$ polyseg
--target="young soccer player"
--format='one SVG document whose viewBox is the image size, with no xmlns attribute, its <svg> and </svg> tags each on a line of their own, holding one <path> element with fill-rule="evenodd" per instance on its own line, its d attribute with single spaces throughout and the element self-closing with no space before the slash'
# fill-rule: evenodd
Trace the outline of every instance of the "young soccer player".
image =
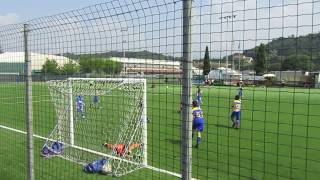
<svg viewBox="0 0 320 180">
<path fill-rule="evenodd" d="M 93 108 L 98 108 L 99 106 L 100 99 L 99 96 L 95 95 L 92 97 L 92 102 L 90 105 L 91 108 L 95 107 Z"/>
<path fill-rule="evenodd" d="M 129 153 L 133 152 L 131 151 L 137 148 L 141 148 L 142 146 L 142 144 L 140 143 L 131 144 L 129 147 L 127 144 L 112 144 L 104 143 L 103 146 L 107 148 L 115 151 L 117 155 L 121 157 L 125 157 L 126 156 L 131 154 Z M 127 154 L 126 152 L 127 149 Z"/>
<path fill-rule="evenodd" d="M 76 102 L 76 106 L 78 114 L 80 114 L 81 118 L 85 118 L 84 111 L 84 107 L 85 105 L 83 96 L 79 95 L 78 97 L 77 95 Z"/>
<path fill-rule="evenodd" d="M 240 124 L 241 108 L 241 101 L 239 95 L 236 95 L 232 105 L 232 112 L 231 117 L 232 123 L 233 121 L 232 127 L 237 129 L 240 128 Z"/>
<path fill-rule="evenodd" d="M 203 132 L 204 128 L 204 121 L 205 121 L 203 117 L 203 112 L 199 106 L 197 101 L 193 101 L 192 104 L 193 122 L 192 139 L 193 137 L 195 132 L 197 132 L 197 143 L 195 147 L 198 148 L 200 144 L 202 139 L 201 138 L 201 133 Z"/>
<path fill-rule="evenodd" d="M 98 95 L 94 95 L 92 98 L 92 102 L 90 104 L 90 108 L 98 108 L 99 106 L 100 99 Z M 94 81 L 90 81 L 90 87 L 93 87 L 94 85 Z"/>
<path fill-rule="evenodd" d="M 239 88 L 238 90 L 238 94 L 240 99 L 241 100 L 243 96 L 243 90 L 242 85 L 243 87 L 243 81 L 239 81 L 237 84 Z"/>
<path fill-rule="evenodd" d="M 242 99 L 243 95 L 243 88 L 240 86 L 238 93 L 240 100 Z"/>
<path fill-rule="evenodd" d="M 198 89 L 196 95 L 196 100 L 198 104 L 199 109 L 200 108 L 202 104 L 202 93 L 200 88 L 198 85 Z"/>
</svg>

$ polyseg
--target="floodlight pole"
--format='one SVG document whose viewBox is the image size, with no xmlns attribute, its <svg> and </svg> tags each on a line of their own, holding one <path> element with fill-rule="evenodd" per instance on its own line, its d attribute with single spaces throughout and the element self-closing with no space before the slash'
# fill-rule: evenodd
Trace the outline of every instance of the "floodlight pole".
<svg viewBox="0 0 320 180">
<path fill-rule="evenodd" d="M 26 117 L 27 137 L 27 158 L 28 166 L 27 170 L 28 180 L 34 180 L 34 164 L 33 149 L 34 151 L 33 142 L 33 124 L 32 119 L 33 121 L 32 110 L 33 112 L 32 105 L 32 74 L 31 59 L 28 52 L 28 34 L 29 30 L 27 24 L 23 25 L 24 40 L 25 70 L 25 75 L 26 95 L 26 102 L 25 106 L 26 110 Z"/>
<path fill-rule="evenodd" d="M 188 180 L 192 179 L 192 113 L 191 109 L 192 93 L 192 70 L 191 41 L 192 5 L 192 0 L 184 0 L 183 3 L 183 48 L 182 69 L 183 67 L 182 76 L 182 117 L 181 146 L 181 164 L 182 164 L 181 168 L 182 180 Z"/>
<path fill-rule="evenodd" d="M 126 56 L 125 54 L 124 43 L 128 43 L 126 42 L 128 41 L 124 40 L 124 36 L 123 33 L 128 31 L 128 30 L 127 26 L 126 28 L 121 28 L 122 42 L 122 44 L 123 58 L 127 57 Z"/>
<path fill-rule="evenodd" d="M 232 24 L 233 24 L 233 19 L 236 18 L 236 15 L 229 15 L 221 17 L 218 19 L 225 19 L 227 23 L 227 29 L 225 33 L 226 49 L 226 73 L 228 76 L 228 68 L 229 64 L 228 59 L 228 48 L 227 35 L 229 27 L 229 19 L 231 19 L 232 20 Z M 233 44 L 233 31 L 232 33 L 232 42 Z M 232 46 L 232 44 L 230 45 Z M 232 48 L 234 47 L 230 47 Z M 233 25 L 232 26 L 233 28 Z"/>
</svg>

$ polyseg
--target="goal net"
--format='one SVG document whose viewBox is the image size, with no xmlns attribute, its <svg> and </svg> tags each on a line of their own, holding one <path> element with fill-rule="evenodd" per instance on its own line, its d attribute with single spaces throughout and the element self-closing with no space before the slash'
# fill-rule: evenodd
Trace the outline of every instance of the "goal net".
<svg viewBox="0 0 320 180">
<path fill-rule="evenodd" d="M 65 80 L 58 80 L 48 81 L 48 85 L 51 98 L 53 102 L 57 120 L 56 125 L 50 134 L 44 146 L 50 152 L 45 155 L 55 155 L 82 164 L 86 164 L 105 157 L 111 165 L 113 176 L 119 176 L 124 175 L 147 165 L 147 142 L 146 107 L 146 79 L 90 78 L 70 78 Z"/>
</svg>

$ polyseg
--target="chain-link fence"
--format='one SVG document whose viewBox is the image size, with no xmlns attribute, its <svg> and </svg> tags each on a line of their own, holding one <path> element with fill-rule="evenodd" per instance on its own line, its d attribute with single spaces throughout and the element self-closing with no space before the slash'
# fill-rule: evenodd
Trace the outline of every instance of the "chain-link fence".
<svg viewBox="0 0 320 180">
<path fill-rule="evenodd" d="M 130 179 L 237 179 L 316 179 L 320 168 L 320 112 L 320 5 L 320 1 L 316 0 L 163 0 L 108 0 L 104 3 L 51 16 L 44 17 L 17 24 L 0 27 L 0 162 L 0 179 L 109 179 L 113 178 Z"/>
</svg>

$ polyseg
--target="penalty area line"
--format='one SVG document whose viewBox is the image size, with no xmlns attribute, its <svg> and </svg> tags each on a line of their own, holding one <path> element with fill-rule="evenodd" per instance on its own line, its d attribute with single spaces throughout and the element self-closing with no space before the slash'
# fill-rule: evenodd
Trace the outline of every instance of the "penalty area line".
<svg viewBox="0 0 320 180">
<path fill-rule="evenodd" d="M 145 168 L 155 171 L 162 173 L 168 174 L 179 178 L 183 177 L 180 175 L 182 174 L 180 174 L 173 172 L 163 169 L 155 167 L 148 165 L 143 167 L 145 167 Z M 15 132 L 22 134 L 27 134 L 27 132 L 23 131 L 17 129 L 2 125 L 0 125 L 0 128 Z M 34 137 L 44 140 L 47 140 L 47 138 L 36 134 L 33 134 Z M 191 178 L 195 180 L 197 179 Z"/>
</svg>

